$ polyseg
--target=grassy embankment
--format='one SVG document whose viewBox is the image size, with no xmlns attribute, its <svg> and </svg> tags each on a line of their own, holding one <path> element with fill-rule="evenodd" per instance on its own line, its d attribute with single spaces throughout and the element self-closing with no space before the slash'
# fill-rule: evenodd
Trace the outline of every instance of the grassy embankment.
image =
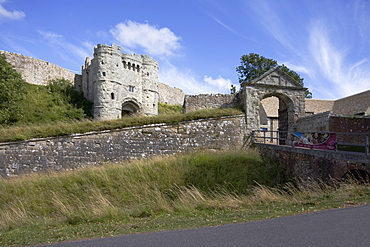
<svg viewBox="0 0 370 247">
<path fill-rule="evenodd" d="M 216 225 L 277 217 L 319 210 L 357 205 L 370 202 L 370 186 L 353 183 L 330 186 L 313 182 L 309 187 L 291 183 L 289 176 L 282 165 L 262 157 L 254 150 L 210 153 L 196 153 L 167 158 L 161 157 L 150 160 L 138 160 L 119 164 L 88 168 L 71 172 L 56 173 L 45 175 L 40 174 L 0 181 L 0 246 L 17 246 L 64 241 L 76 239 L 102 237 L 132 233 Z"/>
</svg>

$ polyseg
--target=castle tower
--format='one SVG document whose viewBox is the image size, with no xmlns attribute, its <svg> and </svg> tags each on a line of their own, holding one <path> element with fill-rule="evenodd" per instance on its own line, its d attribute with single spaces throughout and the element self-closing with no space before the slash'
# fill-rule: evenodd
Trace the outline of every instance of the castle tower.
<svg viewBox="0 0 370 247">
<path fill-rule="evenodd" d="M 86 98 L 93 102 L 93 114 L 94 118 L 99 120 L 116 119 L 133 113 L 137 113 L 149 115 L 158 115 L 158 65 L 156 61 L 146 55 L 140 56 L 135 54 L 131 55 L 122 53 L 121 47 L 114 45 L 110 46 L 98 44 L 94 49 L 94 59 L 87 58 L 85 64 L 82 69 L 82 83 L 81 88 Z"/>
</svg>

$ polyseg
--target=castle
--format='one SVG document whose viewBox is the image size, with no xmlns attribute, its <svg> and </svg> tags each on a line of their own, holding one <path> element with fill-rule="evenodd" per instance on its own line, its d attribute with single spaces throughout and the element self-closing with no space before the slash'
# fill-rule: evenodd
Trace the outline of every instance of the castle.
<svg viewBox="0 0 370 247">
<path fill-rule="evenodd" d="M 370 115 L 370 107 L 369 103 L 370 90 L 338 100 L 299 99 L 294 103 L 291 96 L 283 92 L 287 90 L 287 76 L 274 68 L 252 82 L 253 92 L 241 92 L 235 95 L 227 94 L 215 94 L 187 95 L 180 89 L 158 82 L 158 62 L 145 55 L 130 55 L 122 53 L 121 46 L 98 44 L 94 49 L 94 55 L 92 59 L 88 58 L 82 68 L 82 75 L 73 73 L 66 69 L 51 63 L 22 55 L 4 51 L 0 51 L 29 84 L 47 85 L 51 79 L 65 78 L 73 82 L 77 90 L 82 91 L 87 99 L 93 102 L 93 112 L 94 118 L 100 120 L 120 118 L 128 114 L 136 113 L 148 115 L 158 115 L 158 103 L 183 106 L 183 111 L 186 112 L 204 109 L 222 107 L 242 107 L 245 111 L 245 103 L 250 103 L 253 113 L 247 113 L 247 117 L 257 124 L 252 129 L 266 128 L 270 130 L 276 130 L 279 122 L 283 122 L 280 113 L 287 112 L 288 108 L 301 107 L 294 112 L 301 114 L 289 117 L 301 131 L 317 129 L 319 131 L 329 131 L 328 119 L 331 114 L 346 116 L 363 116 L 368 119 Z M 293 88 L 294 96 L 302 88 Z M 268 88 L 272 92 L 265 92 Z M 249 102 L 252 98 L 256 102 Z M 269 96 L 279 96 L 275 98 Z M 256 99 L 259 94 L 260 98 Z"/>
<path fill-rule="evenodd" d="M 82 68 L 82 80 L 76 84 L 76 88 L 82 91 L 87 99 L 93 103 L 93 117 L 98 120 L 116 119 L 134 113 L 149 115 L 158 115 L 158 63 L 150 57 L 146 55 L 140 56 L 136 54 L 130 55 L 122 53 L 121 47 L 114 45 L 110 46 L 103 44 L 98 44 L 94 49 L 94 58 L 86 58 L 85 64 Z"/>
</svg>

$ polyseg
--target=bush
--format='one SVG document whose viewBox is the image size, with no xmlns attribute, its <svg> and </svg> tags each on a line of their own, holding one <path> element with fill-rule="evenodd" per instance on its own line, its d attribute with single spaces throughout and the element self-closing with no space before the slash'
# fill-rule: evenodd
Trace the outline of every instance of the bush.
<svg viewBox="0 0 370 247">
<path fill-rule="evenodd" d="M 58 79 L 54 80 L 51 80 L 47 86 L 43 86 L 27 84 L 26 89 L 26 94 L 23 101 L 21 103 L 23 111 L 22 118 L 16 123 L 42 123 L 60 121 L 80 120 L 91 116 L 91 109 L 92 103 L 85 99 L 81 92 L 75 91 L 70 81 L 63 79 Z"/>
<path fill-rule="evenodd" d="M 22 78 L 20 74 L 15 70 L 11 64 L 6 61 L 5 55 L 0 54 L 0 124 L 10 124 L 14 123 L 18 121 L 22 118 L 22 113 L 23 109 L 20 103 L 23 99 L 25 94 L 26 82 Z"/>
</svg>

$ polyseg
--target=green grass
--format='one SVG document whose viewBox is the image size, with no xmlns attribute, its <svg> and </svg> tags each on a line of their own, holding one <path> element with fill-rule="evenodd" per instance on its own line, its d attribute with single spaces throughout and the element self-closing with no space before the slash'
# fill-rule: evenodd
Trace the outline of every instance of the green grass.
<svg viewBox="0 0 370 247">
<path fill-rule="evenodd" d="M 158 113 L 159 115 L 166 114 L 181 114 L 183 111 L 182 106 L 176 105 L 170 105 L 164 104 L 159 102 L 158 105 Z"/>
<path fill-rule="evenodd" d="M 290 182 L 289 175 L 282 166 L 262 157 L 255 150 L 203 153 L 195 153 L 166 158 L 160 157 L 149 160 L 137 160 L 120 164 L 99 166 L 70 172 L 53 173 L 46 175 L 39 174 L 10 179 L 0 180 L 0 246 L 18 246 L 42 243 L 50 243 L 76 239 L 103 237 L 138 232 L 144 232 L 216 225 L 277 217 L 325 209 L 358 205 L 370 202 L 370 187 L 366 184 L 349 183 L 330 186 L 313 182 L 308 186 Z"/>
</svg>

